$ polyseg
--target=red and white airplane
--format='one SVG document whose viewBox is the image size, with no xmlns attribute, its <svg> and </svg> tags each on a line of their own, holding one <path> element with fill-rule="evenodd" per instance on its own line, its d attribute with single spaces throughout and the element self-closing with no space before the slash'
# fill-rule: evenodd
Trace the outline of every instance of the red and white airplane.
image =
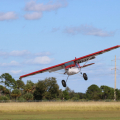
<svg viewBox="0 0 120 120">
<path fill-rule="evenodd" d="M 94 59 L 95 59 L 95 56 L 99 55 L 112 50 L 117 48 L 120 47 L 120 45 L 119 45 L 106 49 L 90 54 L 79 58 L 76 58 L 72 60 L 66 62 L 53 66 L 43 69 L 27 74 L 20 76 L 20 80 L 21 79 L 25 77 L 41 73 L 48 72 L 54 72 L 58 70 L 65 69 L 65 72 L 62 74 L 67 74 L 68 76 L 65 82 L 65 80 L 62 80 L 62 83 L 63 87 L 66 87 L 66 83 L 69 76 L 72 75 L 77 74 L 81 75 L 78 73 L 81 73 L 83 76 L 84 80 L 87 80 L 88 78 L 86 73 L 84 73 L 82 74 L 81 69 L 88 66 L 92 65 L 95 63 L 87 64 L 86 64 L 89 60 Z M 82 66 L 78 65 L 81 63 L 82 63 L 84 62 L 86 63 Z"/>
</svg>

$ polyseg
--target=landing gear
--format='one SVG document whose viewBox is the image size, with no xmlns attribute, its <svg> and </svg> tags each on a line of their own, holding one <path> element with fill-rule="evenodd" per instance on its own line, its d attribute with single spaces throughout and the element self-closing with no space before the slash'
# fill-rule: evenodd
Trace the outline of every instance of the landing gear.
<svg viewBox="0 0 120 120">
<path fill-rule="evenodd" d="M 83 76 L 84 80 L 88 80 L 88 78 L 86 73 L 83 73 Z"/>
<path fill-rule="evenodd" d="M 65 86 L 66 88 L 66 85 L 69 75 L 66 80 L 67 81 L 63 80 L 61 81 L 64 88 Z"/>
<path fill-rule="evenodd" d="M 63 87 L 66 87 L 66 84 L 65 80 L 62 80 L 62 83 Z"/>
</svg>

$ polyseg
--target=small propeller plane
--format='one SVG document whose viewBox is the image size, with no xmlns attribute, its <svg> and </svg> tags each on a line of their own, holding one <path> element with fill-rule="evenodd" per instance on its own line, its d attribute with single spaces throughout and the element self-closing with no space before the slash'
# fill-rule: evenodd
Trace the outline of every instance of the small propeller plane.
<svg viewBox="0 0 120 120">
<path fill-rule="evenodd" d="M 83 76 L 84 80 L 88 80 L 88 77 L 86 73 L 82 73 L 81 70 L 82 68 L 95 64 L 93 63 L 89 64 L 85 64 L 90 60 L 95 59 L 96 56 L 112 50 L 120 47 L 120 45 L 119 45 L 106 49 L 90 54 L 82 57 L 76 58 L 75 56 L 75 59 L 69 61 L 56 65 L 46 68 L 40 70 L 27 74 L 20 76 L 20 80 L 21 79 L 25 77 L 41 73 L 48 72 L 53 72 L 63 69 L 66 71 L 62 74 L 67 74 L 68 76 L 65 82 L 65 80 L 63 80 L 61 81 L 64 88 L 65 86 L 66 88 L 66 81 L 67 83 L 68 78 L 70 75 L 79 74 L 79 75 L 82 74 L 82 78 Z M 80 66 L 80 63 L 82 63 L 85 62 L 83 66 Z"/>
</svg>

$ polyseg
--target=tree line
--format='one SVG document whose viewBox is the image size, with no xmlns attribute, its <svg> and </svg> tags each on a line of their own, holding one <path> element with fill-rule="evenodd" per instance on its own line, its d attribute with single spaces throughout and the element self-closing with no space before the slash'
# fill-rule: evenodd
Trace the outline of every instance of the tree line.
<svg viewBox="0 0 120 120">
<path fill-rule="evenodd" d="M 22 101 L 37 100 L 81 100 L 79 99 L 86 100 L 104 100 L 109 99 L 113 100 L 114 98 L 114 89 L 108 86 L 103 85 L 99 87 L 97 85 L 93 84 L 87 88 L 86 93 L 75 92 L 68 87 L 67 86 L 65 90 L 60 89 L 58 84 L 57 83 L 56 78 L 53 77 L 47 78 L 43 80 L 38 80 L 38 82 L 37 83 L 33 83 L 31 80 L 27 80 L 27 81 L 26 85 L 22 80 L 15 80 L 9 73 L 5 73 L 0 76 L 0 100 L 18 100 Z M 117 100 L 120 100 L 120 89 L 116 89 L 116 96 Z"/>
</svg>

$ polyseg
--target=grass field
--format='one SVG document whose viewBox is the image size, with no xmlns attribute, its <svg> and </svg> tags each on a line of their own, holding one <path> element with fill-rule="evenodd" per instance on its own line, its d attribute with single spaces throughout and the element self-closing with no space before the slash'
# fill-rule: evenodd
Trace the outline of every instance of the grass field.
<svg viewBox="0 0 120 120">
<path fill-rule="evenodd" d="M 60 119 L 58 120 L 87 120 L 85 119 L 94 120 L 120 120 L 120 102 L 33 102 L 29 103 L 27 102 L 25 103 L 0 103 L 0 120 L 54 120 Z"/>
</svg>

